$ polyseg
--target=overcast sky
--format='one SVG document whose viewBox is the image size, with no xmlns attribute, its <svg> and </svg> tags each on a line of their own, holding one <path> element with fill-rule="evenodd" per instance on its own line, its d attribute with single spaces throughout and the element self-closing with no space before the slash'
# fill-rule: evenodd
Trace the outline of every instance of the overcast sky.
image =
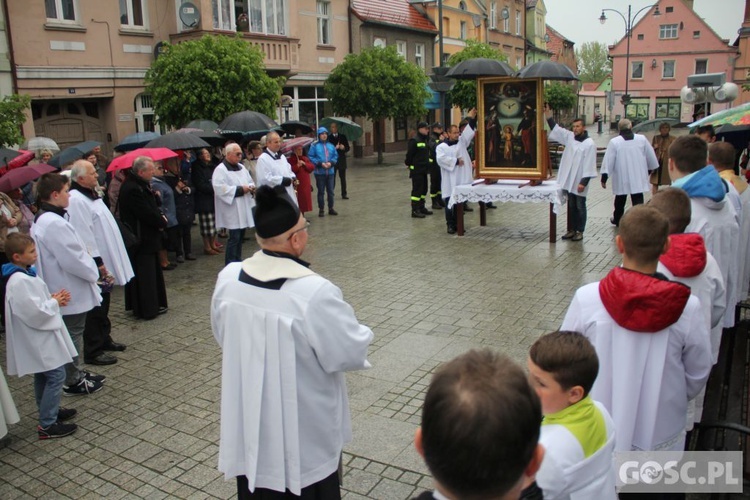
<svg viewBox="0 0 750 500">
<path fill-rule="evenodd" d="M 579 46 L 584 42 L 598 41 L 610 45 L 625 35 L 625 22 L 615 13 L 607 13 L 608 20 L 604 26 L 597 21 L 603 8 L 617 9 L 627 18 L 628 1 L 623 0 L 544 0 L 548 11 L 546 23 Z M 695 0 L 694 9 L 721 37 L 729 39 L 732 44 L 737 36 L 737 31 L 741 26 L 744 13 L 744 0 Z M 633 14 L 641 8 L 654 3 L 654 0 L 631 0 Z M 638 17 L 639 21 L 644 13 Z"/>
</svg>

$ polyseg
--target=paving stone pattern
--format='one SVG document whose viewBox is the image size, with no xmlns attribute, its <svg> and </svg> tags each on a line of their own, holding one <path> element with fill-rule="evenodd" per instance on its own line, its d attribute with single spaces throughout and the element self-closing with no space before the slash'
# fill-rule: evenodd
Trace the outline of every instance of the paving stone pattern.
<svg viewBox="0 0 750 500">
<path fill-rule="evenodd" d="M 349 160 L 349 200 L 336 199 L 337 217 L 308 214 L 311 224 L 308 250 L 305 255 L 315 270 L 338 284 L 358 315 L 376 333 L 369 356 L 373 369 L 347 374 L 354 434 L 343 455 L 344 498 L 407 499 L 432 485 L 428 472 L 411 444 L 432 372 L 444 361 L 474 347 L 490 347 L 524 363 L 529 345 L 542 334 L 558 329 L 576 287 L 601 278 L 620 261 L 613 245 L 614 231 L 609 222 L 612 204 L 611 193 L 592 183 L 588 227 L 583 242 L 548 242 L 548 205 L 503 204 L 488 213 L 488 226 L 478 226 L 478 211 L 466 215 L 466 236 L 448 236 L 442 212 L 422 220 L 410 218 L 410 185 L 402 154 L 388 154 L 384 165 L 377 166 L 374 159 Z M 90 368 L 109 377 L 103 390 L 88 397 L 63 398 L 62 404 L 79 410 L 77 435 L 62 440 L 37 441 L 32 377 L 7 379 L 23 420 L 11 428 L 12 445 L 0 451 L 0 499 L 43 498 L 230 498 L 236 493 L 234 480 L 227 482 L 217 470 L 221 354 L 210 330 L 209 305 L 215 279 L 224 257 L 201 256 L 165 274 L 169 291 L 169 313 L 149 322 L 137 321 L 124 312 L 121 289 L 113 293 L 111 316 L 115 339 L 128 345 L 116 365 Z M 245 257 L 258 249 L 254 241 L 245 242 Z M 197 255 L 200 251 L 198 229 L 192 230 Z M 5 342 L 0 343 L 0 360 L 5 367 Z M 564 234 L 564 216 L 558 220 L 558 235 Z"/>
</svg>

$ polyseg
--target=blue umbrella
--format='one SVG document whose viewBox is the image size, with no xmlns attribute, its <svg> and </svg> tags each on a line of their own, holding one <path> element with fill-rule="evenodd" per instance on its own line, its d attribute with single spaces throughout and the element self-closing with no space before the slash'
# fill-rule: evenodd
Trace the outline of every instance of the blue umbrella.
<svg viewBox="0 0 750 500">
<path fill-rule="evenodd" d="M 152 140 L 160 136 L 160 134 L 155 132 L 139 132 L 134 134 L 129 135 L 122 139 L 120 143 L 114 148 L 115 151 L 122 152 L 128 152 L 142 147 Z"/>
<path fill-rule="evenodd" d="M 57 168 L 60 169 L 65 165 L 80 159 L 93 150 L 96 146 L 101 146 L 101 142 L 95 141 L 86 141 L 67 148 L 56 154 L 49 160 L 48 164 Z"/>
</svg>

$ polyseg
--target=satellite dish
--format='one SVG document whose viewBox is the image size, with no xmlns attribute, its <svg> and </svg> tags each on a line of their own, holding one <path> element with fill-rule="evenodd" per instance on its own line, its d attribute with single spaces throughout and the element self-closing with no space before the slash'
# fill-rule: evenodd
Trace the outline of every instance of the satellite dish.
<svg viewBox="0 0 750 500">
<path fill-rule="evenodd" d="M 197 27 L 200 21 L 200 11 L 197 6 L 190 2 L 185 2 L 180 5 L 179 10 L 179 16 L 184 26 L 189 28 L 193 28 Z"/>
</svg>

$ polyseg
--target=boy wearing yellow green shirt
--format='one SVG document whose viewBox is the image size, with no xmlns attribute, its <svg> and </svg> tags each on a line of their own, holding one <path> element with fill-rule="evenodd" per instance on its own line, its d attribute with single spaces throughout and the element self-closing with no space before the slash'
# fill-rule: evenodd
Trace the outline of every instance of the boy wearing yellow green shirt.
<svg viewBox="0 0 750 500">
<path fill-rule="evenodd" d="M 613 465 L 614 437 L 614 423 L 605 408 L 588 395 L 598 374 L 599 364 L 595 349 L 587 339 L 579 333 L 558 331 L 543 336 L 531 346 L 528 362 L 530 381 L 541 401 L 543 418 L 539 443 L 545 447 L 545 455 L 540 469 L 536 476 L 536 482 L 543 491 L 545 499 L 606 500 L 617 498 L 615 491 L 615 474 Z"/>
</svg>

